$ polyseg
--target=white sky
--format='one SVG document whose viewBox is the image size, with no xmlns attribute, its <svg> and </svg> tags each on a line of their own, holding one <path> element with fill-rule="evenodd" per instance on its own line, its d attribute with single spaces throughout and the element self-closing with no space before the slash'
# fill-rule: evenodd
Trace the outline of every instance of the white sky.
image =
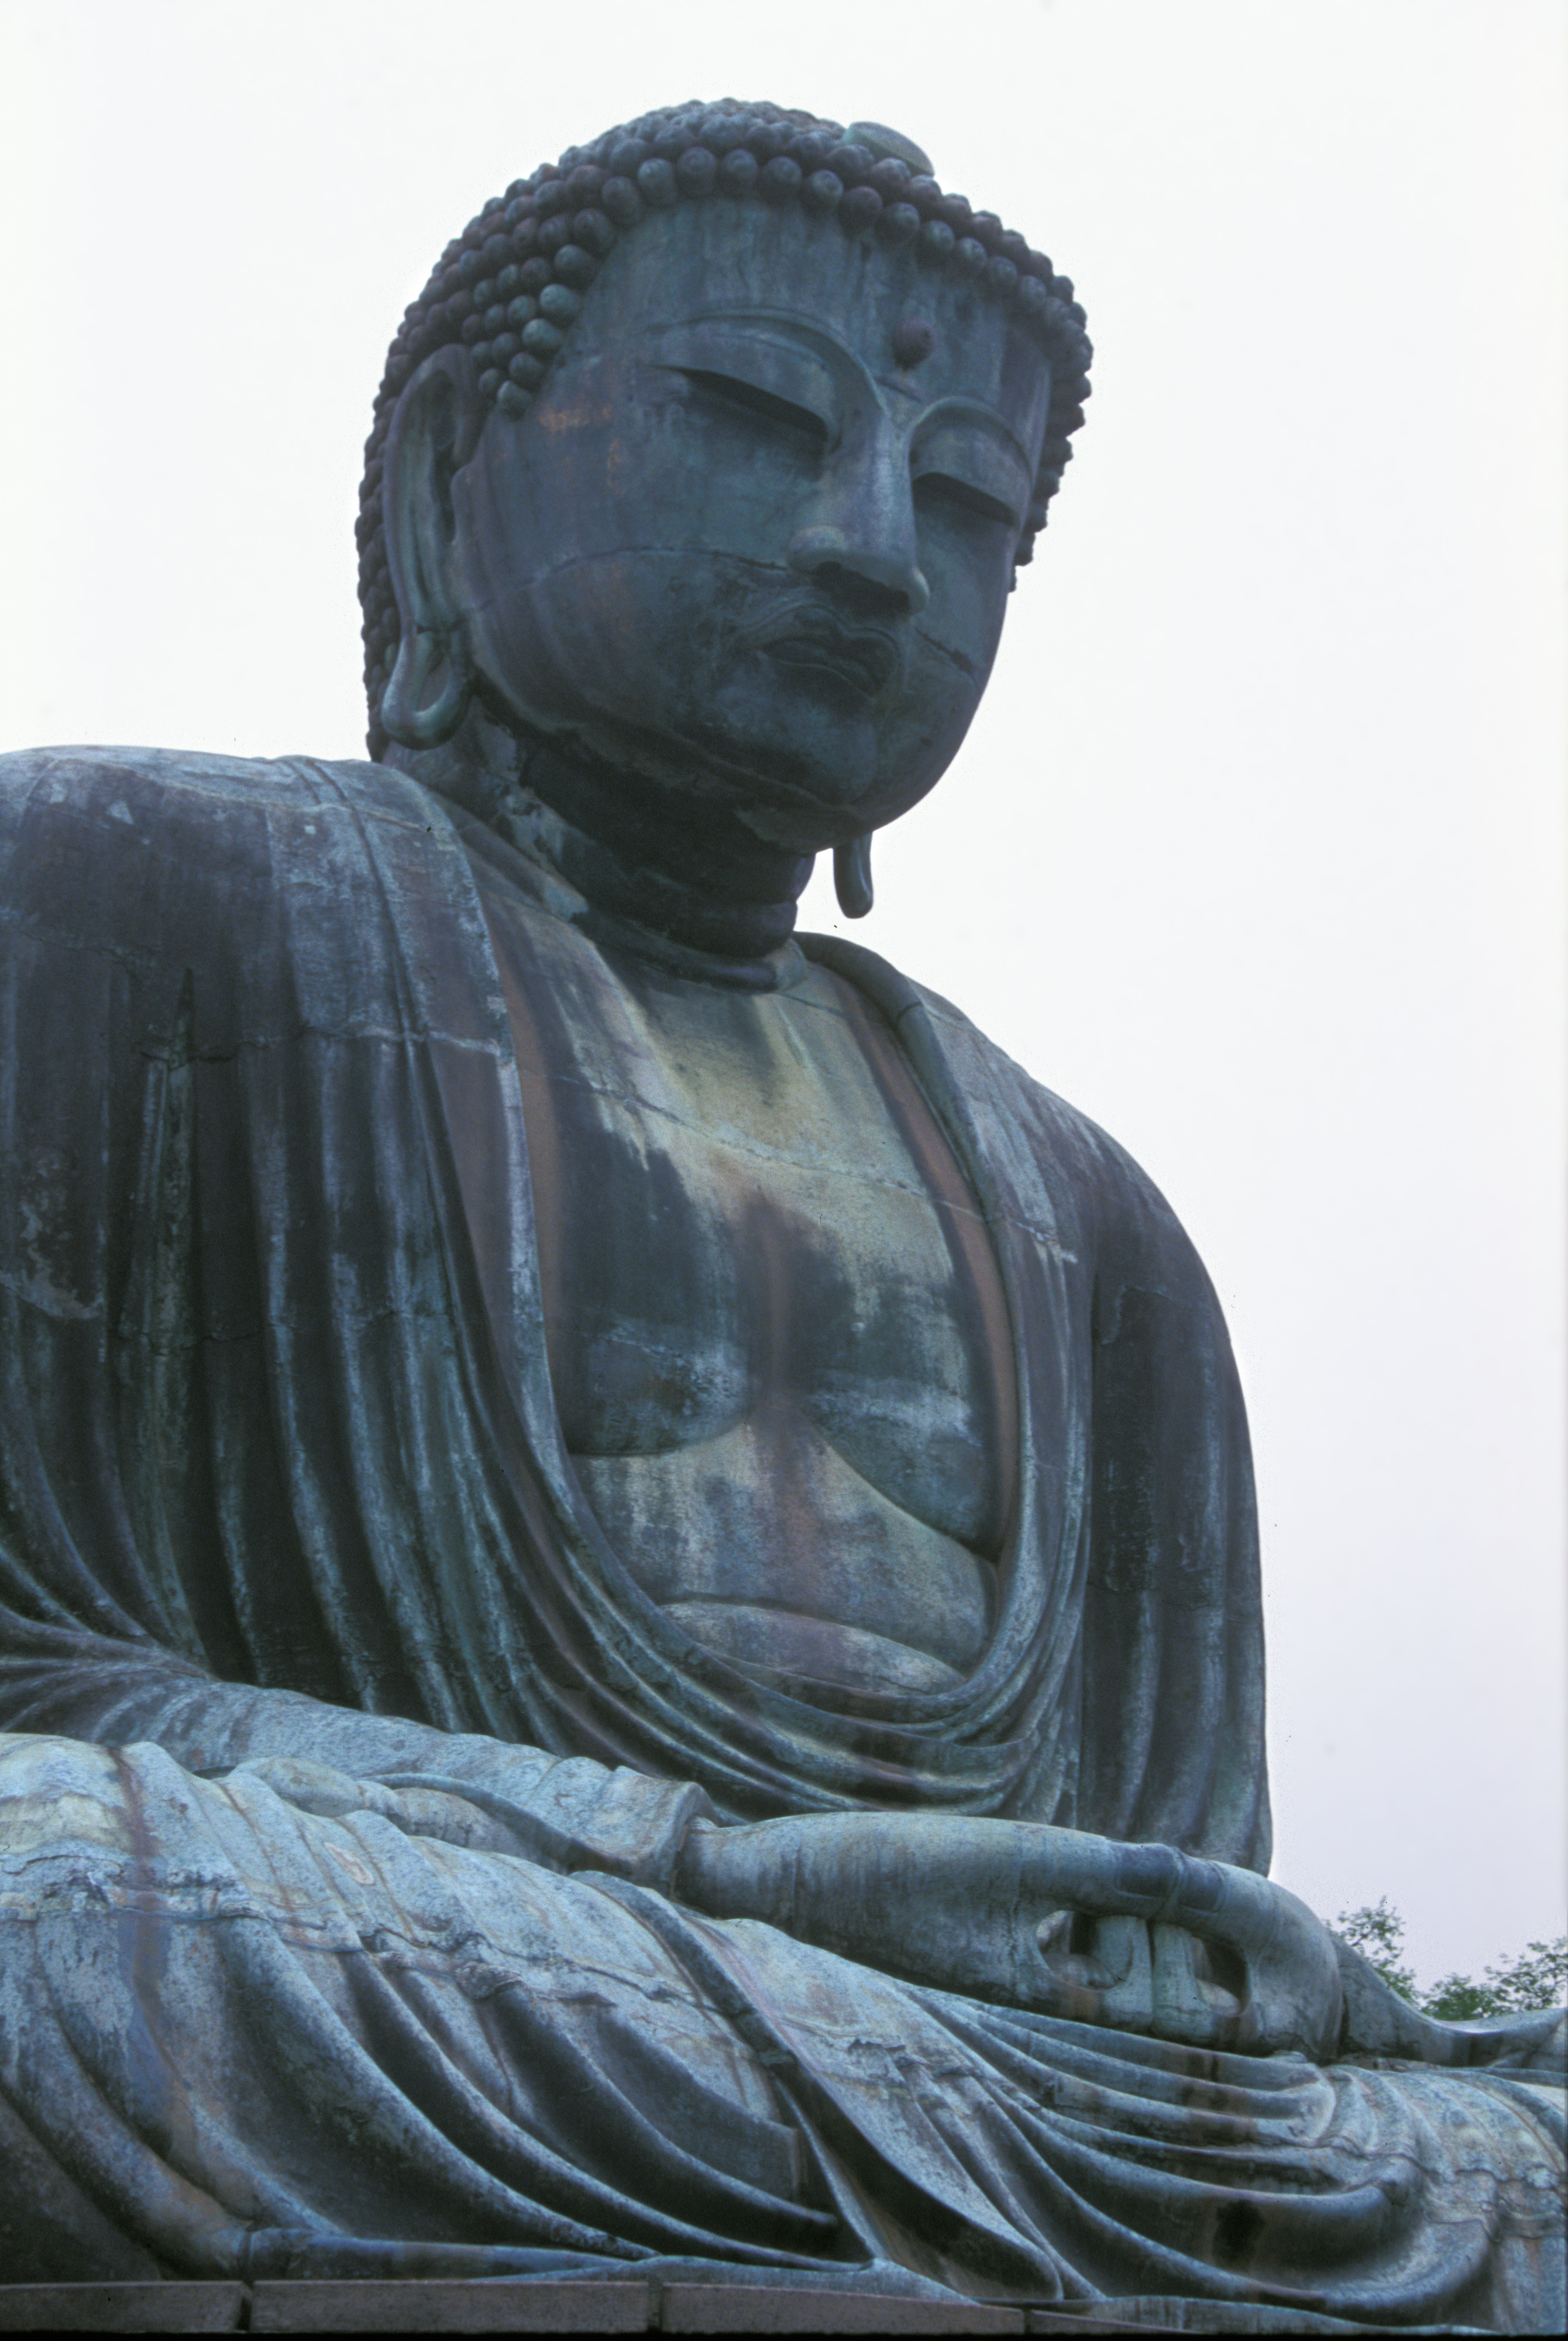
<svg viewBox="0 0 1568 2341">
<path fill-rule="evenodd" d="M 968 749 L 932 801 L 878 843 L 878 910 L 856 933 L 961 1004 L 1028 1067 L 1121 1137 L 1171 1195 L 1221 1290 L 1249 1389 L 1265 1525 L 1277 1874 L 1325 1914 L 1386 1892 L 1405 1912 L 1419 1968 L 1473 1967 L 1563 1925 L 1563 1144 L 1564 92 L 1568 22 L 1554 0 L 990 0 L 988 6 L 606 0 L 583 10 L 471 0 L 0 0 L 0 237 L 5 310 L 0 744 L 117 740 L 252 752 L 362 752 L 352 531 L 362 445 L 387 339 L 448 237 L 512 176 L 646 106 L 691 95 L 757 96 L 900 125 L 931 151 L 940 177 L 1019 227 L 1076 277 L 1100 355 L 1090 419 Z M 807 923 L 838 915 L 818 885 Z"/>
</svg>

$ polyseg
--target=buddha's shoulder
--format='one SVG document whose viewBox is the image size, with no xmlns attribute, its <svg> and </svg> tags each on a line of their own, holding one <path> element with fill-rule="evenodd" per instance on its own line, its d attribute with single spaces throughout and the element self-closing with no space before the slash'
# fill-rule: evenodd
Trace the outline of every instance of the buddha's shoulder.
<svg viewBox="0 0 1568 2341">
<path fill-rule="evenodd" d="M 418 885 L 418 869 L 443 847 L 456 852 L 449 822 L 421 785 L 387 766 L 294 756 L 262 761 L 194 751 L 71 744 L 0 755 L 0 902 L 9 917 L 40 915 L 49 923 L 92 904 L 107 915 L 139 905 L 137 916 L 224 915 L 225 906 L 293 894 L 352 898 L 357 886 L 377 885 L 377 865 L 402 865 Z"/>
<path fill-rule="evenodd" d="M 178 819 L 183 810 L 220 819 L 225 813 L 286 814 L 294 810 L 342 805 L 362 814 L 398 819 L 427 818 L 428 795 L 417 783 L 389 767 L 368 762 L 294 756 L 258 760 L 204 752 L 134 746 L 72 744 L 0 753 L 0 814 L 14 825 L 20 819 L 90 819 L 97 813 L 124 828 L 144 816 L 158 821 Z"/>
<path fill-rule="evenodd" d="M 220 992 L 307 963 L 374 988 L 368 937 L 463 921 L 468 867 L 443 811 L 415 782 L 390 768 L 294 756 L 263 761 L 207 753 L 134 747 L 61 746 L 0 757 L 0 923 L 8 954 L 25 936 L 28 964 L 69 967 L 84 953 L 158 978 L 187 969 Z"/>
</svg>

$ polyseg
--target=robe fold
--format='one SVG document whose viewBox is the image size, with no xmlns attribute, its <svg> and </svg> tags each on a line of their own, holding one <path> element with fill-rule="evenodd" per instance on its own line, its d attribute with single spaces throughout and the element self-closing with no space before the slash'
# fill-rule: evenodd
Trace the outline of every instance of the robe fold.
<svg viewBox="0 0 1568 2341">
<path fill-rule="evenodd" d="M 915 1989 L 751 1923 L 700 1921 L 669 1899 L 673 1855 L 690 1818 L 895 1807 L 1053 1822 L 1267 1868 L 1261 1613 L 1245 1417 L 1214 1292 L 1163 1198 L 1105 1134 L 1037 1085 L 951 1008 L 849 943 L 802 940 L 884 1016 L 965 1171 L 994 1245 L 1013 1328 L 1021 1429 L 1018 1487 L 989 1646 L 964 1682 L 935 1692 L 791 1694 L 699 1647 L 650 1599 L 600 1532 L 565 1452 L 550 1389 L 521 1088 L 472 857 L 511 853 L 392 769 L 83 748 L 0 759 L 0 2246 L 51 2274 L 533 2266 L 658 2257 L 822 2271 L 1038 2299 L 1204 2298 L 1255 2330 L 1287 2314 L 1522 2328 L 1561 2309 L 1550 2091 L 1525 2078 L 1210 2057 Z M 511 877 L 549 911 L 551 882 L 512 853 Z"/>
</svg>

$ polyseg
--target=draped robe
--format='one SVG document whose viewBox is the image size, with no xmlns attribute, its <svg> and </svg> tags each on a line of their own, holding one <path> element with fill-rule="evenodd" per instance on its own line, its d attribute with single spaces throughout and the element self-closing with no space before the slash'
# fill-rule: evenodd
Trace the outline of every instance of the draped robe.
<svg viewBox="0 0 1568 2341">
<path fill-rule="evenodd" d="M 754 1923 L 700 1920 L 668 1892 L 690 1818 L 898 1807 L 1053 1822 L 1267 1868 L 1260 1596 L 1245 1419 L 1213 1290 L 1162 1197 L 1105 1134 L 1037 1085 L 953 1010 L 853 945 L 803 940 L 884 1015 L 985 1216 L 1012 1318 L 1021 1427 L 1018 1489 L 989 1647 L 956 1689 L 793 1695 L 700 1648 L 649 1599 L 600 1532 L 562 1446 L 545 1354 L 527 1148 L 511 1032 L 473 871 L 481 855 L 547 919 L 581 912 L 554 879 L 409 778 L 384 767 L 65 749 L 4 760 L 0 1017 L 0 2238 L 45 2273 L 179 2273 L 641 2264 L 650 2256 L 1046 2299 L 1197 2298 L 1245 2330 L 1306 2315 L 1525 2326 L 1562 2306 L 1553 2239 L 1561 2097 L 1523 2077 L 1208 2056 L 901 1984 Z"/>
</svg>

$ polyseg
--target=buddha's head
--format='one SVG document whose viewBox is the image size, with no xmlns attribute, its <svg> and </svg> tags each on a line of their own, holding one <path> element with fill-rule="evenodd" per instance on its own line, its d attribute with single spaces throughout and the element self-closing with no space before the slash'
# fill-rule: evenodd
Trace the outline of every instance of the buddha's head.
<svg viewBox="0 0 1568 2341">
<path fill-rule="evenodd" d="M 919 150 L 873 125 L 839 128 L 770 107 L 727 105 L 656 114 L 568 154 L 491 203 L 449 251 L 393 343 L 369 446 L 360 542 L 372 754 L 420 755 L 478 721 L 555 747 L 642 796 L 797 857 L 839 848 L 841 875 L 858 842 L 926 795 L 956 753 L 987 681 L 1017 566 L 1027 561 L 1082 415 L 1088 348 L 1070 284 L 992 218 L 940 192 Z"/>
</svg>

